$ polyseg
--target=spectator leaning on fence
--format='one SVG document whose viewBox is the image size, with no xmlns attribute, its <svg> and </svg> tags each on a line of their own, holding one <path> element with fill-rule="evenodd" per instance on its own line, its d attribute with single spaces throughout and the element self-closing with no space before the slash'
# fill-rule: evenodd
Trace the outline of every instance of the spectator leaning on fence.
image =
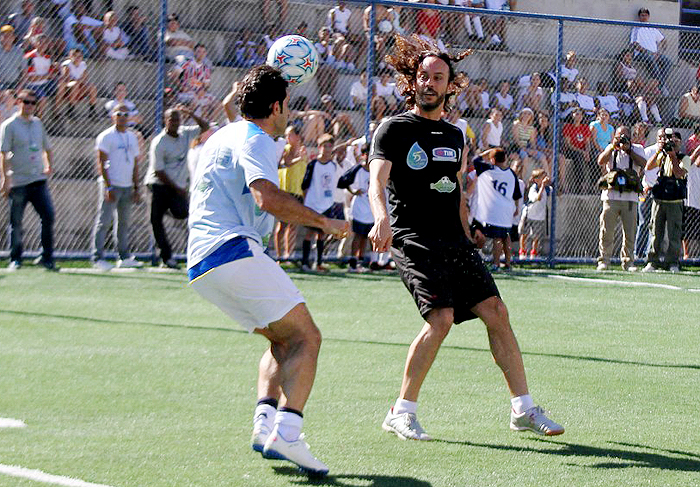
<svg viewBox="0 0 700 487">
<path fill-rule="evenodd" d="M 636 59 L 644 64 L 652 77 L 659 81 L 660 88 L 666 90 L 666 81 L 671 64 L 670 59 L 662 54 L 666 46 L 666 40 L 664 36 L 657 28 L 649 27 L 633 27 L 631 32 L 630 43 L 634 49 Z M 638 18 L 640 22 L 648 22 L 650 15 L 648 8 L 641 8 L 638 12 Z"/>
<path fill-rule="evenodd" d="M 25 89 L 19 92 L 20 111 L 0 125 L 0 175 L 1 181 L 0 192 L 2 196 L 9 197 L 10 217 L 10 270 L 20 269 L 22 262 L 22 223 L 24 211 L 27 203 L 31 203 L 41 219 L 41 234 L 42 254 L 36 262 L 49 270 L 55 270 L 53 255 L 53 234 L 54 210 L 48 187 L 47 180 L 52 171 L 53 159 L 51 145 L 41 120 L 34 115 L 38 99 L 32 90 Z"/>
<path fill-rule="evenodd" d="M 11 89 L 15 89 L 23 72 L 24 64 L 23 54 L 19 47 L 14 45 L 15 37 L 15 29 L 10 25 L 3 25 L 0 29 L 0 65 L 3 69 L 0 69 L 0 90 Z"/>
<path fill-rule="evenodd" d="M 651 214 L 651 243 L 647 257 L 647 264 L 643 271 L 648 272 L 653 272 L 660 269 L 662 265 L 672 272 L 678 272 L 680 268 L 680 258 L 682 234 L 683 207 L 686 196 L 687 182 L 687 168 L 690 164 L 690 157 L 680 152 L 682 141 L 680 134 L 667 127 L 663 135 L 663 141 L 655 154 L 650 157 L 646 165 L 647 171 L 659 167 L 658 179 L 652 188 L 654 198 Z M 664 254 L 662 247 L 667 231 L 668 245 Z"/>
<path fill-rule="evenodd" d="M 104 258 L 104 250 L 107 231 L 112 224 L 115 212 L 117 217 L 114 229 L 118 251 L 117 267 L 128 268 L 140 267 L 144 265 L 129 254 L 129 235 L 132 204 L 140 201 L 139 191 L 138 162 L 140 158 L 139 144 L 136 135 L 127 128 L 128 110 L 127 106 L 120 103 L 114 107 L 112 114 L 114 125 L 99 134 L 96 141 L 98 177 L 98 209 L 93 234 L 92 262 L 95 268 L 102 271 L 110 271 L 114 266 Z"/>
<path fill-rule="evenodd" d="M 188 176 L 187 157 L 190 146 L 194 139 L 209 128 L 209 124 L 184 107 L 178 107 L 165 111 L 165 127 L 153 140 L 150 146 L 148 171 L 144 182 L 152 193 L 150 219 L 156 244 L 160 250 L 160 258 L 164 267 L 179 268 L 178 264 L 172 257 L 172 250 L 163 223 L 164 216 L 169 212 L 172 217 L 179 220 L 188 218 Z M 198 126 L 182 126 L 181 122 L 191 116 Z"/>
<path fill-rule="evenodd" d="M 622 224 L 623 240 L 621 247 L 621 265 L 623 270 L 634 270 L 633 264 L 638 195 L 638 182 L 636 166 L 645 167 L 644 148 L 640 145 L 632 144 L 629 127 L 621 126 L 616 129 L 613 139 L 598 156 L 597 160 L 605 176 L 600 179 L 603 183 L 601 196 L 602 210 L 599 220 L 599 253 L 597 271 L 603 271 L 609 269 L 616 227 L 619 220 Z"/>
</svg>

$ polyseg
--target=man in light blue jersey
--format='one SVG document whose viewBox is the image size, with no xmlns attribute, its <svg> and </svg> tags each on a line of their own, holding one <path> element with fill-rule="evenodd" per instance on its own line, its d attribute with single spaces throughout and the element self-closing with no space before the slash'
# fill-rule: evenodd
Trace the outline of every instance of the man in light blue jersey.
<svg viewBox="0 0 700 487">
<path fill-rule="evenodd" d="M 348 232 L 346 221 L 330 219 L 303 205 L 291 195 L 279 189 L 277 149 L 274 138 L 283 135 L 289 114 L 287 84 L 277 69 L 265 65 L 254 67 L 244 78 L 237 96 L 243 120 L 227 125 L 211 136 L 202 149 L 190 200 L 188 254 L 188 274 L 192 288 L 221 309 L 250 332 L 264 335 L 272 343 L 260 361 L 258 383 L 258 403 L 254 415 L 252 447 L 266 458 L 287 459 L 311 475 L 325 475 L 328 471 L 326 465 L 311 454 L 307 445 L 300 436 L 302 425 L 302 410 L 313 386 L 322 334 L 315 325 L 300 293 L 286 273 L 262 249 L 262 239 L 272 231 L 275 218 L 289 223 L 320 228 L 325 232 L 341 237 Z"/>
</svg>

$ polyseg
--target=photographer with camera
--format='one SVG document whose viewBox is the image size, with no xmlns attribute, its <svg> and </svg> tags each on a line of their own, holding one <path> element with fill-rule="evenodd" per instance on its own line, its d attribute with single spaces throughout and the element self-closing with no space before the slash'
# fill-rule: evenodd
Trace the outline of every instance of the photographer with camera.
<svg viewBox="0 0 700 487">
<path fill-rule="evenodd" d="M 646 162 L 644 156 L 644 149 L 641 145 L 631 143 L 630 130 L 627 126 L 620 126 L 616 130 L 612 141 L 598 157 L 598 163 L 604 174 L 600 179 L 602 210 L 600 216 L 598 271 L 608 270 L 614 241 L 615 228 L 618 220 L 622 222 L 623 240 L 620 255 L 622 270 L 635 270 L 632 266 L 636 223 L 638 194 L 641 190 L 641 183 L 635 165 L 643 168 Z"/>
<path fill-rule="evenodd" d="M 653 272 L 660 269 L 661 263 L 662 245 L 666 231 L 668 231 L 668 245 L 663 259 L 664 265 L 672 272 L 678 272 L 682 233 L 683 207 L 687 191 L 687 172 L 685 168 L 690 166 L 690 157 L 680 152 L 682 141 L 680 133 L 674 131 L 668 127 L 664 131 L 664 138 L 657 150 L 649 159 L 645 169 L 649 171 L 658 167 L 659 171 L 657 182 L 652 188 L 654 199 L 652 206 L 651 228 L 651 246 L 647 255 L 647 264 L 643 272 Z"/>
</svg>

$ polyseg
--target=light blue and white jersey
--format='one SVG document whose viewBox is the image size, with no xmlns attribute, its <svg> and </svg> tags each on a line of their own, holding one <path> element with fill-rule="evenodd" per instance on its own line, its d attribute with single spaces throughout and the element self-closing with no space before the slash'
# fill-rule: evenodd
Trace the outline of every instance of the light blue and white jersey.
<svg viewBox="0 0 700 487">
<path fill-rule="evenodd" d="M 199 162 L 194 177 L 193 190 L 190 197 L 188 252 L 188 269 L 197 264 L 227 241 L 239 236 L 252 238 L 262 245 L 262 239 L 272 231 L 275 219 L 271 214 L 262 211 L 256 204 L 249 188 L 250 184 L 259 179 L 266 179 L 279 187 L 277 148 L 273 138 L 252 122 L 243 120 L 224 126 L 210 137 L 202 148 Z"/>
</svg>

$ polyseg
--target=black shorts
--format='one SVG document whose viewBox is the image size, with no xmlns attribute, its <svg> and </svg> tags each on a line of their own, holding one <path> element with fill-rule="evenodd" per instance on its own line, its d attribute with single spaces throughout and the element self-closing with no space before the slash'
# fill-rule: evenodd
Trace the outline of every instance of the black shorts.
<svg viewBox="0 0 700 487">
<path fill-rule="evenodd" d="M 493 278 L 480 257 L 474 245 L 465 238 L 455 242 L 403 240 L 390 250 L 404 284 L 412 295 L 421 315 L 425 320 L 432 309 L 454 308 L 454 324 L 477 318 L 471 310 L 474 306 L 491 297 L 500 295 Z"/>
<path fill-rule="evenodd" d="M 512 225 L 509 232 L 509 235 L 511 242 L 515 242 L 519 241 L 519 238 L 518 225 Z"/>
<path fill-rule="evenodd" d="M 369 233 L 373 226 L 373 223 L 363 223 L 352 219 L 352 231 L 356 234 L 365 237 L 367 237 Z"/>
<path fill-rule="evenodd" d="M 501 227 L 488 224 L 484 224 L 481 230 L 484 236 L 488 238 L 495 239 L 505 239 L 509 237 L 510 227 Z"/>
</svg>

